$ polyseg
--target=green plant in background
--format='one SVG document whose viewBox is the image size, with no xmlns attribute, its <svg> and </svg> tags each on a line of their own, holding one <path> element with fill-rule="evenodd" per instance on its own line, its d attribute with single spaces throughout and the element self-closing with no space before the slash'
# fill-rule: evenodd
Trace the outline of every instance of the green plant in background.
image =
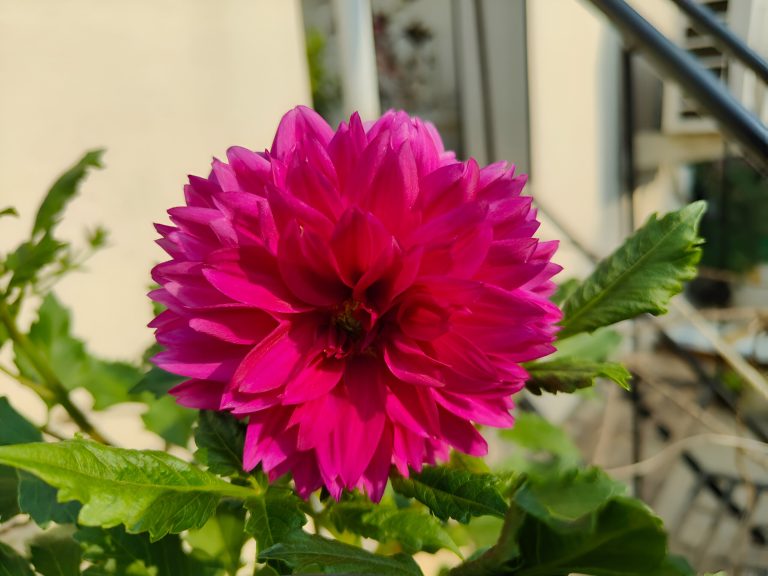
<svg viewBox="0 0 768 576">
<path fill-rule="evenodd" d="M 70 331 L 70 313 L 45 287 L 49 280 L 77 268 L 81 259 L 68 244 L 55 238 L 55 225 L 89 169 L 100 166 L 100 151 L 88 154 L 56 183 L 40 207 L 31 236 L 0 261 L 0 344 L 12 349 L 13 365 L 2 363 L 2 371 L 41 396 L 48 407 L 62 406 L 82 432 L 80 437 L 52 441 L 47 426 L 35 427 L 4 398 L 0 398 L 0 518 L 0 535 L 28 517 L 41 528 L 20 550 L 0 542 L 0 574 L 56 576 L 125 576 L 234 575 L 241 569 L 243 546 L 256 540 L 258 575 L 310 572 L 369 574 L 422 574 L 412 554 L 448 550 L 459 564 L 446 572 L 456 576 L 487 575 L 549 576 L 570 574 L 667 576 L 695 574 L 685 560 L 668 555 L 666 535 L 659 517 L 599 469 L 583 467 L 581 455 L 565 433 L 534 414 L 519 413 L 516 426 L 498 437 L 516 447 L 519 456 L 491 470 L 483 460 L 454 453 L 445 465 L 425 467 L 406 478 L 393 471 L 383 500 L 376 504 L 360 493 L 345 493 L 339 502 L 319 491 L 306 502 L 296 495 L 287 476 L 270 484 L 261 471 L 243 472 L 244 424 L 229 414 L 181 409 L 166 393 L 180 379 L 142 362 L 114 362 L 94 357 Z M 658 219 L 654 217 L 583 281 L 565 284 L 557 296 L 565 313 L 556 355 L 527 365 L 531 378 L 526 386 L 534 393 L 568 393 L 590 387 L 597 378 L 608 378 L 626 389 L 631 376 L 622 365 L 604 360 L 616 336 L 606 326 L 646 313 L 663 314 L 669 300 L 694 273 L 700 252 L 697 228 L 705 204 L 697 203 Z M 171 445 L 194 448 L 194 458 L 185 459 L 163 452 L 115 447 L 71 401 L 70 391 L 84 387 L 93 397 L 96 411 L 125 402 L 146 402 L 145 425 Z M 17 322 L 22 305 L 38 308 L 33 322 L 27 329 Z M 104 232 L 90 234 L 89 251 L 104 245 Z M 365 538 L 378 542 L 375 552 L 361 546 Z"/>
<path fill-rule="evenodd" d="M 313 106 L 318 113 L 325 118 L 332 118 L 340 105 L 340 87 L 338 79 L 332 76 L 325 63 L 327 44 L 327 40 L 323 33 L 316 29 L 308 29 L 305 38 L 311 91 Z"/>
<path fill-rule="evenodd" d="M 702 220 L 701 233 L 706 240 L 701 266 L 745 274 L 760 263 L 768 263 L 768 180 L 743 161 L 733 158 L 723 164 L 715 163 L 696 164 L 693 168 L 693 192 L 696 197 L 706 199 L 710 207 L 707 216 Z"/>
</svg>

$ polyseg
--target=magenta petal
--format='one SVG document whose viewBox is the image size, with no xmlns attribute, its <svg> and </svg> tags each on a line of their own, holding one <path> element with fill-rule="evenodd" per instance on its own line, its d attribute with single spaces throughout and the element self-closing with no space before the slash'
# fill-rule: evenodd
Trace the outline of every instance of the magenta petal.
<svg viewBox="0 0 768 576">
<path fill-rule="evenodd" d="M 282 401 L 286 404 L 299 404 L 313 400 L 330 392 L 340 381 L 345 369 L 345 362 L 332 358 L 328 358 L 319 354 L 316 358 L 295 374 L 286 386 Z"/>
<path fill-rule="evenodd" d="M 408 383 L 422 386 L 441 387 L 445 385 L 442 379 L 442 370 L 448 366 L 440 363 L 430 357 L 414 344 L 401 337 L 396 337 L 384 347 L 384 359 L 387 366 L 394 376 Z"/>
<path fill-rule="evenodd" d="M 234 380 L 241 391 L 253 393 L 263 392 L 284 386 L 288 381 L 306 362 L 305 357 L 313 350 L 314 344 L 312 339 L 315 328 L 311 325 L 305 326 L 299 326 L 293 329 L 286 323 L 279 326 L 250 351 L 245 357 L 234 375 Z"/>
<path fill-rule="evenodd" d="M 296 300 L 284 283 L 279 273 L 275 257 L 260 247 L 251 247 L 234 252 L 219 252 L 211 260 L 211 267 L 203 270 L 203 275 L 211 285 L 223 294 L 237 301 L 269 311 L 280 312 L 297 312 L 308 309 L 307 305 Z M 248 263 L 246 268 L 242 263 Z"/>
<path fill-rule="evenodd" d="M 370 499 L 374 502 L 379 502 L 383 496 L 389 475 L 391 463 L 393 446 L 393 433 L 390 426 L 386 426 L 382 432 L 378 444 L 377 448 L 371 460 L 362 477 L 362 483 Z"/>
<path fill-rule="evenodd" d="M 270 153 L 277 158 L 284 158 L 305 140 L 316 140 L 326 147 L 333 135 L 333 131 L 323 118 L 314 111 L 304 106 L 298 106 L 286 114 L 280 122 Z"/>
<path fill-rule="evenodd" d="M 260 341 L 276 328 L 277 323 L 273 317 L 257 309 L 230 308 L 230 309 L 219 310 L 214 313 L 192 318 L 189 322 L 189 326 L 194 330 L 226 342 L 237 344 L 254 344 Z"/>
<path fill-rule="evenodd" d="M 488 447 L 486 442 L 474 426 L 469 422 L 441 408 L 440 412 L 441 431 L 444 439 L 455 448 L 467 454 L 474 456 L 482 456 L 487 453 Z"/>
<path fill-rule="evenodd" d="M 221 382 L 193 379 L 185 381 L 169 390 L 169 394 L 175 396 L 178 403 L 183 406 L 190 408 L 202 410 L 219 410 L 224 386 Z"/>
<path fill-rule="evenodd" d="M 280 273 L 286 285 L 296 297 L 309 304 L 316 306 L 331 306 L 342 301 L 349 291 L 339 278 L 326 246 L 319 237 L 309 230 L 302 230 L 296 222 L 291 222 L 281 236 L 277 256 Z"/>
</svg>

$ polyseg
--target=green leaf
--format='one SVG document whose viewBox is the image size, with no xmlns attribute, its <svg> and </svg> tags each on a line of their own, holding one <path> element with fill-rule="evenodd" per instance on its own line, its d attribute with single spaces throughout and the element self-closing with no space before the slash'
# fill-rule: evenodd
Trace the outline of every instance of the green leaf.
<svg viewBox="0 0 768 576">
<path fill-rule="evenodd" d="M 170 535 L 152 543 L 146 534 L 129 534 L 121 527 L 105 530 L 100 528 L 80 527 L 75 535 L 75 539 L 83 545 L 83 558 L 95 565 L 95 571 L 83 573 L 92 576 L 135 576 L 177 576 L 197 574 L 188 570 L 188 561 L 183 552 L 180 538 L 175 535 Z"/>
<path fill-rule="evenodd" d="M 273 560 L 285 562 L 297 572 L 307 572 L 311 569 L 328 574 L 350 573 L 359 574 L 375 574 L 389 576 L 401 576 L 406 575 L 421 576 L 422 572 L 411 557 L 403 554 L 384 556 L 373 554 L 357 547 L 300 531 L 292 533 L 282 542 L 260 552 L 259 562 Z"/>
<path fill-rule="evenodd" d="M 12 408 L 6 397 L 0 397 L 0 446 L 38 441 L 42 440 L 42 435 L 38 429 Z M 0 465 L 0 521 L 4 521 L 20 512 L 19 501 L 19 480 L 16 470 Z"/>
<path fill-rule="evenodd" d="M 229 574 L 234 575 L 240 567 L 241 550 L 246 538 L 244 530 L 245 522 L 245 513 L 239 502 L 224 501 L 219 506 L 216 512 L 202 528 L 190 531 L 185 539 L 193 548 L 194 552 L 209 560 L 217 560 Z"/>
<path fill-rule="evenodd" d="M 530 377 L 526 384 L 526 388 L 535 395 L 540 395 L 544 392 L 555 394 L 559 392 L 572 393 L 579 389 L 587 388 L 593 386 L 596 378 L 603 377 L 612 380 L 626 390 L 630 389 L 631 374 L 621 363 L 605 362 L 597 362 L 573 358 L 560 358 L 553 360 L 534 362 L 525 364 L 525 368 L 529 373 Z"/>
<path fill-rule="evenodd" d="M 30 557 L 36 571 L 43 576 L 79 576 L 82 556 L 82 550 L 80 544 L 73 539 L 74 527 L 58 526 L 36 537 L 30 543 Z"/>
<path fill-rule="evenodd" d="M 622 497 L 611 500 L 594 517 L 594 526 L 592 530 L 575 531 L 562 533 L 529 516 L 520 531 L 519 544 L 524 561 L 517 573 L 521 576 L 548 576 L 554 574 L 582 573 L 597 576 L 645 576 L 659 567 L 666 554 L 666 536 L 661 522 L 642 502 L 628 498 Z"/>
<path fill-rule="evenodd" d="M 394 541 L 399 543 L 405 552 L 412 554 L 420 551 L 435 552 L 441 549 L 447 549 L 461 556 L 459 549 L 445 528 L 437 519 L 422 508 L 401 508 L 385 504 L 374 504 L 367 499 L 357 498 L 353 500 L 333 504 L 330 509 L 330 517 L 337 530 L 350 532 L 385 543 Z"/>
<path fill-rule="evenodd" d="M 37 525 L 44 527 L 51 522 L 55 522 L 59 524 L 72 524 L 76 523 L 81 507 L 78 501 L 59 502 L 57 498 L 57 490 L 37 477 L 26 472 L 18 471 L 19 480 L 18 487 L 18 503 L 21 511 L 30 515 Z"/>
<path fill-rule="evenodd" d="M 497 479 L 489 474 L 476 474 L 466 471 L 443 467 L 425 467 L 421 473 L 411 472 L 410 477 L 394 476 L 392 480 L 392 486 L 399 494 L 416 499 L 426 505 L 441 521 L 453 518 L 465 524 L 473 516 L 489 515 L 503 517 L 508 507 L 497 488 Z"/>
<path fill-rule="evenodd" d="M 451 468 L 467 471 L 476 474 L 485 474 L 490 473 L 490 469 L 484 458 L 481 457 L 471 456 L 453 449 L 450 455 L 449 466 Z"/>
<path fill-rule="evenodd" d="M 187 379 L 153 366 L 148 372 L 144 374 L 137 384 L 130 389 L 130 394 L 138 394 L 144 392 L 150 392 L 157 398 L 165 396 L 170 389 Z"/>
<path fill-rule="evenodd" d="M 515 424 L 513 428 L 501 430 L 499 434 L 502 439 L 509 440 L 534 453 L 545 453 L 555 456 L 563 467 L 569 468 L 575 466 L 583 459 L 579 450 L 564 430 L 552 424 L 537 414 L 520 411 L 515 416 Z"/>
<path fill-rule="evenodd" d="M 545 480 L 530 478 L 515 493 L 498 543 L 482 555 L 452 570 L 450 576 L 495 576 L 501 574 L 513 574 L 517 576 L 549 576 L 576 573 L 598 576 L 649 576 L 659 569 L 666 556 L 666 537 L 661 522 L 642 502 L 619 495 L 620 487 L 597 469 L 566 474 L 557 479 Z"/>
<path fill-rule="evenodd" d="M 559 283 L 555 292 L 550 299 L 559 306 L 580 286 L 581 282 L 577 279 L 573 278 L 569 278 L 563 282 Z"/>
<path fill-rule="evenodd" d="M 102 248 L 107 244 L 109 234 L 108 230 L 101 226 L 96 226 L 95 228 L 86 232 L 86 240 L 91 249 L 96 250 Z"/>
<path fill-rule="evenodd" d="M 188 529 L 202 527 L 214 512 L 219 499 L 226 496 L 247 500 L 256 495 L 252 490 L 228 483 L 164 452 L 128 450 L 104 446 L 97 443 L 78 439 L 53 443 L 40 443 L 0 447 L 0 463 L 20 468 L 36 475 L 49 484 L 59 489 L 59 501 L 76 500 L 84 504 L 78 519 L 81 525 L 111 527 L 123 523 L 130 533 L 149 531 L 152 540 Z"/>
<path fill-rule="evenodd" d="M 228 476 L 233 476 L 243 472 L 243 462 L 242 457 L 244 449 L 245 433 L 245 426 L 242 421 L 227 413 L 211 411 L 200 411 L 198 425 L 195 431 L 195 441 L 198 448 L 196 455 L 197 459 L 208 466 L 210 471 L 219 475 Z"/>
<path fill-rule="evenodd" d="M 117 361 L 106 361 L 88 355 L 83 366 L 83 372 L 79 379 L 70 384 L 87 389 L 94 398 L 93 410 L 102 410 L 119 403 L 135 400 L 134 396 L 129 391 L 141 374 L 139 368 L 129 363 Z"/>
<path fill-rule="evenodd" d="M 294 532 L 300 532 L 307 521 L 305 514 L 301 509 L 302 501 L 289 489 L 271 485 L 262 496 L 248 500 L 246 506 L 250 513 L 245 526 L 245 530 L 256 538 L 260 549 L 265 549 L 285 540 Z"/>
<path fill-rule="evenodd" d="M 18 479 L 17 472 L 12 468 L 0 466 L 0 522 L 3 522 L 16 515 L 21 511 L 18 504 Z"/>
<path fill-rule="evenodd" d="M 604 507 L 608 501 L 625 493 L 625 486 L 611 478 L 597 468 L 591 468 L 584 470 L 570 470 L 559 476 L 534 479 L 524 482 L 514 495 L 514 501 L 521 509 L 555 529 L 568 530 L 577 526 L 580 520 Z"/>
<path fill-rule="evenodd" d="M 40 270 L 55 260 L 57 255 L 68 245 L 55 239 L 50 233 L 46 233 L 39 240 L 29 240 L 22 243 L 6 257 L 5 267 L 13 273 L 6 290 L 32 282 Z"/>
<path fill-rule="evenodd" d="M 49 293 L 44 299 L 38 311 L 38 316 L 29 329 L 28 337 L 38 350 L 48 361 L 54 371 L 64 386 L 69 389 L 76 388 L 82 377 L 86 360 L 86 354 L 83 342 L 70 335 L 70 313 L 57 299 L 53 294 Z M 16 349 L 15 362 L 22 375 L 36 381 L 42 381 L 41 377 L 22 352 Z"/>
<path fill-rule="evenodd" d="M 622 336 L 615 330 L 611 328 L 602 328 L 590 333 L 581 333 L 562 340 L 558 339 L 555 343 L 557 351 L 546 358 L 551 360 L 570 357 L 599 362 L 607 360 L 618 348 L 622 341 Z"/>
<path fill-rule="evenodd" d="M 649 576 L 696 576 L 696 572 L 690 565 L 685 558 L 680 556 L 670 555 L 665 558 L 665 559 L 659 569 L 649 574 Z M 725 573 L 718 573 L 722 576 L 726 576 Z"/>
<path fill-rule="evenodd" d="M 90 168 L 102 168 L 101 159 L 104 151 L 99 149 L 87 152 L 79 161 L 58 178 L 50 189 L 38 210 L 33 227 L 33 236 L 40 232 L 46 232 L 55 226 L 60 215 L 66 205 L 75 195 L 81 182 L 87 174 Z"/>
<path fill-rule="evenodd" d="M 592 275 L 577 288 L 567 299 L 563 307 L 564 317 L 559 337 L 564 338 L 582 332 L 586 332 L 646 313 L 655 314 L 665 314 L 670 298 L 682 290 L 683 282 L 692 279 L 696 273 L 696 266 L 701 256 L 701 240 L 696 233 L 706 205 L 702 200 L 659 219 L 654 215 L 614 253 L 600 263 Z"/>
<path fill-rule="evenodd" d="M 148 402 L 149 410 L 142 415 L 142 419 L 147 429 L 157 434 L 170 443 L 185 447 L 191 435 L 193 425 L 197 418 L 197 411 L 178 405 L 174 397 L 167 396 Z"/>
<path fill-rule="evenodd" d="M 27 561 L 22 557 L 12 548 L 0 541 L 0 576 L 35 576 Z"/>
<path fill-rule="evenodd" d="M 0 397 L 0 439 L 0 446 L 32 442 L 42 441 L 42 434 L 36 427 L 17 412 L 13 408 L 6 397 Z"/>
<path fill-rule="evenodd" d="M 129 394 L 130 389 L 142 375 L 138 368 L 125 362 L 115 362 L 102 360 L 89 355 L 82 341 L 72 336 L 70 332 L 71 318 L 69 310 L 61 304 L 53 294 L 49 293 L 44 299 L 38 311 L 38 317 L 30 328 L 28 336 L 40 352 L 48 361 L 51 367 L 66 388 L 71 390 L 80 387 L 87 389 L 94 398 L 94 409 L 101 410 L 117 403 L 130 401 L 136 399 Z M 36 381 L 41 381 L 41 377 L 21 352 L 17 349 L 15 359 L 16 365 L 24 376 Z"/>
</svg>

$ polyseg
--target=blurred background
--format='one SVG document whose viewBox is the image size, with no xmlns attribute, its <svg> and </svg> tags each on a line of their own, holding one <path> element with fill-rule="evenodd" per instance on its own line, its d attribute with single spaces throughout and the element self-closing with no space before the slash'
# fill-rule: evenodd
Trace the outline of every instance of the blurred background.
<svg viewBox="0 0 768 576">
<path fill-rule="evenodd" d="M 611 385 L 564 398 L 525 398 L 521 405 L 568 429 L 586 461 L 604 466 L 626 481 L 663 517 L 673 535 L 672 548 L 704 568 L 726 568 L 742 574 L 768 574 L 768 409 L 768 179 L 768 91 L 768 0 L 220 0 L 0 0 L 0 207 L 16 205 L 22 217 L 0 219 L 0 251 L 11 249 L 29 230 L 36 207 L 51 182 L 86 149 L 106 147 L 105 170 L 92 173 L 61 225 L 61 235 L 74 240 L 99 225 L 109 229 L 109 246 L 87 262 L 87 272 L 70 275 L 57 284 L 56 293 L 73 311 L 72 331 L 99 355 L 117 360 L 135 361 L 150 343 L 149 268 L 163 258 L 151 222 L 166 222 L 165 209 L 181 203 L 186 174 L 207 175 L 210 160 L 235 144 L 259 150 L 269 147 L 281 114 L 297 104 L 312 105 L 334 125 L 357 109 L 369 120 L 388 108 L 401 108 L 435 122 L 448 147 L 484 163 L 504 159 L 531 176 L 528 191 L 539 203 L 543 238 L 560 238 L 561 280 L 587 276 L 596 258 L 607 254 L 654 211 L 668 211 L 698 198 L 710 201 L 702 232 L 706 239 L 701 272 L 662 322 L 643 321 L 585 343 L 584 354 L 619 355 L 635 373 L 635 392 L 627 395 Z M 124 446 L 158 446 L 136 416 L 147 407 L 137 404 L 134 409 L 105 410 L 95 417 Z M 33 393 L 0 377 L 0 391 L 34 419 L 46 413 Z M 75 399 L 86 407 L 92 401 L 81 388 Z"/>
</svg>

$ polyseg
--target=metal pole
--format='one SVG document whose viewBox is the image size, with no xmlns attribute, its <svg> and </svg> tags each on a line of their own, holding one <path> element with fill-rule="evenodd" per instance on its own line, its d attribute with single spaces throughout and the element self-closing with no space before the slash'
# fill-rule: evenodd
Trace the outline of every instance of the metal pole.
<svg viewBox="0 0 768 576">
<path fill-rule="evenodd" d="M 341 58 L 341 73 L 343 105 L 345 116 L 357 111 L 364 120 L 374 120 L 381 114 L 380 105 L 371 6 L 369 0 L 334 0 L 333 6 L 338 27 L 339 51 Z"/>
</svg>

